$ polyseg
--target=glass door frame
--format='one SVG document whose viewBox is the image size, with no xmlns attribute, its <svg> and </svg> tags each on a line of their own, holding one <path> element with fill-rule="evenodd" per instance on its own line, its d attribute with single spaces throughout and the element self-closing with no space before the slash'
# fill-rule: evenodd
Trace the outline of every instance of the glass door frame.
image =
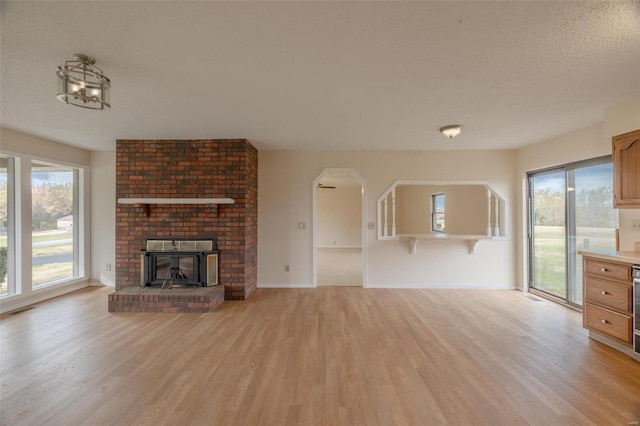
<svg viewBox="0 0 640 426">
<path fill-rule="evenodd" d="M 577 247 L 576 240 L 577 226 L 576 221 L 575 174 L 570 172 L 578 169 L 605 164 L 612 162 L 612 155 L 605 156 L 529 172 L 527 174 L 527 227 L 528 261 L 528 288 L 545 294 L 570 306 L 582 309 L 582 305 L 571 301 L 575 298 L 574 286 L 569 285 L 577 279 L 576 271 Z M 565 230 L 565 287 L 566 291 L 565 297 L 559 296 L 543 289 L 534 286 L 535 275 L 534 258 L 535 253 L 534 244 L 534 227 L 533 178 L 538 175 L 554 172 L 564 172 Z"/>
</svg>

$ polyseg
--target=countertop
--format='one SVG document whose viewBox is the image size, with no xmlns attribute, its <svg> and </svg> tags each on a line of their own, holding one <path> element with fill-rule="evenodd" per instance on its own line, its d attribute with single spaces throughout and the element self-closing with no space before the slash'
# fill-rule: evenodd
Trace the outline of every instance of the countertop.
<svg viewBox="0 0 640 426">
<path fill-rule="evenodd" d="M 613 261 L 626 263 L 633 264 L 640 264 L 640 251 L 578 251 L 578 254 L 588 257 L 603 260 Z"/>
</svg>

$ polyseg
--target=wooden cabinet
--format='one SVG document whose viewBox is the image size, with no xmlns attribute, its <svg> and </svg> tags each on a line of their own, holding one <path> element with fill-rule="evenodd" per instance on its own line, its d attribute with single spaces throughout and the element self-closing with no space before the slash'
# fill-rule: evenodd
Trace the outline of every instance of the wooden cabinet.
<svg viewBox="0 0 640 426">
<path fill-rule="evenodd" d="M 590 303 L 585 303 L 584 310 L 584 326 L 589 329 L 597 331 L 619 340 L 630 345 L 632 337 L 632 321 L 630 316 L 620 314 L 614 311 L 597 306 Z"/>
<path fill-rule="evenodd" d="M 640 130 L 636 130 L 631 132 L 612 137 L 612 149 L 614 177 L 614 208 L 640 208 Z"/>
<path fill-rule="evenodd" d="M 630 264 L 610 262 L 598 259 L 590 258 L 583 254 L 583 282 L 584 286 L 583 315 L 583 326 L 588 329 L 624 344 L 630 346 L 633 338 L 633 292 L 632 269 Z"/>
</svg>

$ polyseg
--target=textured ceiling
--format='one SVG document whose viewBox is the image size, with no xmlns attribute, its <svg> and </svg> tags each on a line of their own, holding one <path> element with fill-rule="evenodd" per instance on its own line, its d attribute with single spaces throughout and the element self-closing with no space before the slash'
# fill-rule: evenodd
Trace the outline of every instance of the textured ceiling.
<svg viewBox="0 0 640 426">
<path fill-rule="evenodd" d="M 319 2 L 174 2 L 2 1 L 1 6 L 1 124 L 5 127 L 93 150 L 114 150 L 116 139 L 248 138 L 260 149 L 499 149 L 523 146 L 602 121 L 605 108 L 640 95 L 640 2 L 533 1 Z M 112 81 L 112 110 L 92 111 L 65 105 L 56 100 L 56 67 L 76 53 L 91 54 Z M 453 122 L 465 125 L 462 135 L 450 141 L 437 132 L 439 127 Z"/>
</svg>

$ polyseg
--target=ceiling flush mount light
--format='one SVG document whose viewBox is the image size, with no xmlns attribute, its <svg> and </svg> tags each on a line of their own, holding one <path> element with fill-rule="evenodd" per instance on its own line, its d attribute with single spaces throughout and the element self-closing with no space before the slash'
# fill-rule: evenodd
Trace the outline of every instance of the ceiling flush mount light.
<svg viewBox="0 0 640 426">
<path fill-rule="evenodd" d="M 453 125 L 448 125 L 440 128 L 439 131 L 448 138 L 451 139 L 455 137 L 460 134 L 463 127 L 462 125 L 456 124 L 451 124 Z"/>
<path fill-rule="evenodd" d="M 111 82 L 103 73 L 101 69 L 95 66 L 95 59 L 89 56 L 82 54 L 74 54 L 74 60 L 66 61 L 64 65 L 57 68 L 58 86 L 57 98 L 62 102 L 73 105 L 89 109 L 102 110 L 106 107 L 110 109 L 110 94 Z"/>
</svg>

